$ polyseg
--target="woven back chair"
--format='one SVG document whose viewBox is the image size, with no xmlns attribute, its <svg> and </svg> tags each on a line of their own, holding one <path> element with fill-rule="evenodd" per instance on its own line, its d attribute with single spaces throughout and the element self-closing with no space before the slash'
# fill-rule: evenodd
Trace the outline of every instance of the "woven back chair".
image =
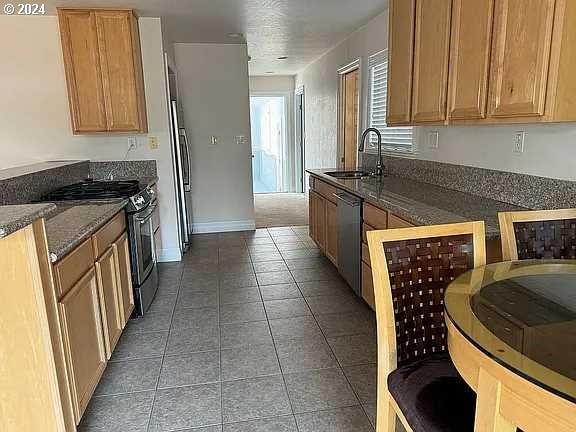
<svg viewBox="0 0 576 432">
<path fill-rule="evenodd" d="M 501 237 L 503 261 L 534 259 L 576 259 L 576 209 L 563 209 L 561 210 L 545 210 L 510 212 L 499 213 L 499 218 Z"/>
<path fill-rule="evenodd" d="M 377 432 L 394 431 L 396 414 L 407 431 L 466 430 L 463 424 L 473 426 L 474 400 L 472 390 L 461 380 L 447 354 L 447 335 L 444 317 L 444 293 L 450 282 L 466 271 L 485 264 L 484 222 L 464 223 L 367 232 L 373 273 L 378 333 L 378 381 Z M 428 392 L 434 400 L 434 391 L 440 391 L 440 397 L 454 397 L 456 404 L 463 403 L 462 418 L 442 419 L 437 407 L 430 407 L 431 417 L 424 413 L 415 411 L 418 404 L 420 411 L 428 411 L 423 400 L 410 400 L 414 396 Z M 435 385 L 441 382 L 448 384 L 444 388 L 428 389 L 424 388 L 429 380 Z M 395 395 L 393 386 L 408 385 Z M 472 409 L 472 418 L 464 418 L 465 412 L 469 415 Z"/>
</svg>

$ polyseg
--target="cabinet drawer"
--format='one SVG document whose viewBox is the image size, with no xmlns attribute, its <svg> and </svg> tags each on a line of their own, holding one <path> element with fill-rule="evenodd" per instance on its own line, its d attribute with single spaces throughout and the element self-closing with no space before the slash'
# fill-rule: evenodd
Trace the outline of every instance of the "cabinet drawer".
<svg viewBox="0 0 576 432">
<path fill-rule="evenodd" d="M 415 225 L 400 218 L 389 212 L 388 217 L 388 227 L 389 229 L 402 228 L 414 227 Z"/>
<path fill-rule="evenodd" d="M 92 236 L 92 240 L 94 255 L 95 258 L 100 257 L 110 246 L 115 240 L 119 238 L 126 229 L 125 211 L 121 211 L 115 216 L 105 225 Z"/>
<path fill-rule="evenodd" d="M 314 189 L 317 193 L 321 195 L 328 200 L 336 204 L 336 199 L 334 194 L 339 192 L 339 189 L 329 184 L 322 181 L 316 180 Z"/>
<path fill-rule="evenodd" d="M 363 219 L 365 223 L 375 228 L 372 229 L 388 229 L 388 212 L 380 209 L 374 206 L 364 202 L 363 213 Z"/>
<path fill-rule="evenodd" d="M 377 229 L 373 227 L 364 223 L 362 227 L 362 235 L 363 243 L 367 244 L 367 237 L 366 233 L 369 231 L 372 231 Z"/>
<path fill-rule="evenodd" d="M 367 265 L 371 267 L 371 261 L 370 256 L 369 249 L 368 245 L 364 242 L 362 244 L 362 261 Z"/>
<path fill-rule="evenodd" d="M 375 303 L 373 282 L 372 275 L 372 270 L 367 264 L 363 262 L 362 265 L 362 297 L 371 308 L 375 311 Z"/>
<path fill-rule="evenodd" d="M 60 298 L 66 294 L 92 267 L 94 263 L 94 257 L 90 238 L 88 239 L 67 255 L 54 266 L 55 271 L 56 289 L 57 297 Z"/>
</svg>

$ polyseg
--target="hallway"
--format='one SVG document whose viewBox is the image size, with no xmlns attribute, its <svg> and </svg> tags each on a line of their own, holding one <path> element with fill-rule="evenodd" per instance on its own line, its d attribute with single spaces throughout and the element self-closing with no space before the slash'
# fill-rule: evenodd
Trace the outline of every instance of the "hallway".
<svg viewBox="0 0 576 432">
<path fill-rule="evenodd" d="M 299 226 L 308 225 L 308 198 L 306 194 L 302 193 L 274 193 L 270 194 L 254 194 L 256 227 L 261 228 Z"/>
<path fill-rule="evenodd" d="M 307 235 L 307 227 L 289 227 L 250 232 L 198 235 L 184 262 L 161 265 L 161 287 L 147 317 L 129 323 L 79 428 L 79 432 L 169 432 L 173 431 L 202 432 L 373 432 L 376 395 L 376 325 L 374 313 L 352 293 L 331 264 L 323 257 Z"/>
</svg>

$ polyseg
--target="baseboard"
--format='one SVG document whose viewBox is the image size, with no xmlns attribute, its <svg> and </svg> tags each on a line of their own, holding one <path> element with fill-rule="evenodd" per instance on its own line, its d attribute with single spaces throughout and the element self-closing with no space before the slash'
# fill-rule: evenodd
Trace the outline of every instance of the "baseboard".
<svg viewBox="0 0 576 432">
<path fill-rule="evenodd" d="M 172 248 L 168 249 L 163 249 L 157 250 L 157 261 L 160 262 L 170 262 L 181 261 L 182 258 L 181 253 L 179 248 Z"/>
<path fill-rule="evenodd" d="M 193 223 L 193 233 L 210 233 L 225 232 L 244 231 L 255 230 L 255 220 L 245 220 L 243 221 L 217 222 L 211 223 Z"/>
</svg>

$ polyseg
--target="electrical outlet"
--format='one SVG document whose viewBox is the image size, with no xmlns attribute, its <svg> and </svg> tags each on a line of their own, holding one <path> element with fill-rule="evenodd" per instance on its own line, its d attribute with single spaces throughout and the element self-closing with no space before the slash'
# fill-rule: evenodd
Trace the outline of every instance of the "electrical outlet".
<svg viewBox="0 0 576 432">
<path fill-rule="evenodd" d="M 148 144 L 150 149 L 154 150 L 158 149 L 159 145 L 158 144 L 158 138 L 155 136 L 149 136 L 148 139 Z"/>
<path fill-rule="evenodd" d="M 211 145 L 216 145 L 218 144 L 218 140 L 216 136 L 211 136 Z"/>
<path fill-rule="evenodd" d="M 138 145 L 137 141 L 137 137 L 133 136 L 129 136 L 128 139 L 128 150 L 131 151 L 137 149 Z"/>
<path fill-rule="evenodd" d="M 518 153 L 520 154 L 524 152 L 525 131 L 519 131 L 514 134 L 513 145 L 513 151 L 514 153 Z"/>
<path fill-rule="evenodd" d="M 237 145 L 242 145 L 246 144 L 247 141 L 245 136 L 241 135 L 237 136 L 235 136 L 235 141 Z"/>
<path fill-rule="evenodd" d="M 439 147 L 439 133 L 438 131 L 434 131 L 429 133 L 428 138 L 428 145 L 429 149 L 437 150 Z"/>
</svg>

